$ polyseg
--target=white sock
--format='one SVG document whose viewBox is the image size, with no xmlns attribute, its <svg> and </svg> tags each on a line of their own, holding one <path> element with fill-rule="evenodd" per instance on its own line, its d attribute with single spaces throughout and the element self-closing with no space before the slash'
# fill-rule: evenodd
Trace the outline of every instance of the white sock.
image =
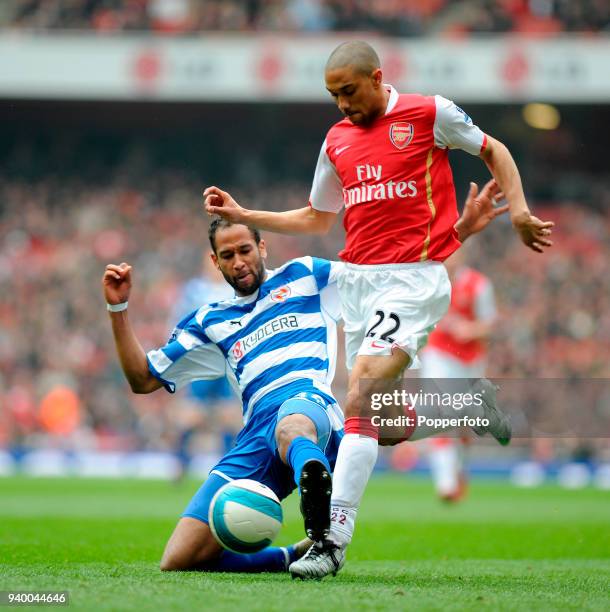
<svg viewBox="0 0 610 612">
<path fill-rule="evenodd" d="M 350 543 L 354 532 L 356 515 L 365 489 L 377 459 L 378 451 L 378 443 L 376 439 L 360 434 L 347 433 L 342 440 L 339 449 L 333 476 L 333 491 L 331 501 L 331 526 L 329 538 L 337 544 L 344 547 Z"/>
<path fill-rule="evenodd" d="M 461 464 L 457 441 L 452 440 L 441 446 L 429 445 L 429 459 L 430 469 L 437 493 L 441 496 L 454 494 L 459 487 L 459 477 L 461 469 Z"/>
</svg>

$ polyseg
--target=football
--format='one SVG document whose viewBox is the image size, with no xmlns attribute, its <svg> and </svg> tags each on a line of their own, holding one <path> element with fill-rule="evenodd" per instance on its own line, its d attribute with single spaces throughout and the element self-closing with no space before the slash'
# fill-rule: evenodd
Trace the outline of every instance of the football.
<svg viewBox="0 0 610 612">
<path fill-rule="evenodd" d="M 269 487 L 250 479 L 240 479 L 229 482 L 218 490 L 211 502 L 210 511 L 210 527 L 215 538 L 226 549 L 239 553 L 251 553 L 259 551 L 271 544 L 279 532 L 283 519 L 282 507 L 278 498 Z"/>
</svg>

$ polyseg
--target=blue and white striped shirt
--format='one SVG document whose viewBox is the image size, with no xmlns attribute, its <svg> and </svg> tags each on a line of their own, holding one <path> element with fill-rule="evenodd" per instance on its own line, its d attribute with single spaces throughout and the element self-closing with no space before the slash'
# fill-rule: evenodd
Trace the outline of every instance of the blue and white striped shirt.
<svg viewBox="0 0 610 612">
<path fill-rule="evenodd" d="M 336 280 L 343 264 L 312 257 L 304 257 L 290 261 L 276 270 L 268 271 L 266 279 L 253 295 L 226 300 L 199 308 L 180 322 L 165 347 L 148 352 L 149 369 L 171 392 L 193 381 L 215 379 L 226 375 L 243 403 L 244 423 L 248 420 L 259 401 L 269 394 L 287 386 L 317 389 L 333 397 L 330 388 L 335 371 L 337 342 L 336 324 L 341 312 Z"/>
</svg>

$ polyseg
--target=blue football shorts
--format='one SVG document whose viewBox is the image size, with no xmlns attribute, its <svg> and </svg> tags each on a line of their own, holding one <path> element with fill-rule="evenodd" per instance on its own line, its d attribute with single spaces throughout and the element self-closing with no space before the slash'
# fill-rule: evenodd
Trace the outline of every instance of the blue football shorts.
<svg viewBox="0 0 610 612">
<path fill-rule="evenodd" d="M 283 393 L 279 410 L 277 396 L 266 402 L 264 397 L 245 427 L 238 435 L 235 446 L 211 470 L 209 476 L 190 501 L 182 516 L 195 518 L 208 524 L 209 507 L 212 499 L 219 488 L 231 480 L 240 479 L 250 479 L 260 482 L 273 490 L 280 500 L 288 496 L 296 487 L 294 480 L 292 469 L 280 460 L 275 437 L 275 429 L 281 419 L 291 414 L 305 414 L 315 423 L 318 433 L 318 445 L 324 452 L 332 468 L 334 467 L 340 441 L 343 436 L 343 429 L 336 429 L 337 423 L 336 415 L 341 413 L 335 399 L 316 390 L 312 392 L 306 391 L 287 396 Z"/>
</svg>

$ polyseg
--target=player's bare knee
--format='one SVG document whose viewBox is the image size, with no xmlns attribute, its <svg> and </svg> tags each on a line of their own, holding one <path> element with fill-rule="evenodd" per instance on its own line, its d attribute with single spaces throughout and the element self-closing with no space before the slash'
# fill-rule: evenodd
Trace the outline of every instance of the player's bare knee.
<svg viewBox="0 0 610 612">
<path fill-rule="evenodd" d="M 182 564 L 178 558 L 172 557 L 167 557 L 164 555 L 161 560 L 159 566 L 161 571 L 165 572 L 172 571 L 181 571 L 187 568 Z"/>
<path fill-rule="evenodd" d="M 188 517 L 183 517 L 179 521 L 166 546 L 160 562 L 160 571 L 181 571 L 199 569 L 202 564 L 216 558 L 221 552 L 221 548 L 214 538 L 208 525 L 200 520 Z"/>
<path fill-rule="evenodd" d="M 399 378 L 410 363 L 410 356 L 402 350 L 395 350 L 391 356 L 363 356 L 359 357 L 350 377 L 349 386 L 344 409 L 345 418 L 358 417 L 370 417 L 379 413 L 372 410 L 372 400 L 373 394 L 393 391 Z"/>
<path fill-rule="evenodd" d="M 191 554 L 186 550 L 181 550 L 171 546 L 171 542 L 170 541 L 163 554 L 160 564 L 160 570 L 165 572 L 168 571 L 182 571 L 190 569 L 192 566 L 194 561 Z"/>
<path fill-rule="evenodd" d="M 368 384 L 375 384 L 375 381 L 382 380 L 394 380 L 402 376 L 405 369 L 408 368 L 411 362 L 411 358 L 409 354 L 399 348 L 395 348 L 391 355 L 375 356 L 359 356 L 353 369 L 350 378 L 350 387 L 355 385 L 360 386 Z"/>
<path fill-rule="evenodd" d="M 317 431 L 314 422 L 308 417 L 302 414 L 291 414 L 281 419 L 276 427 L 275 435 L 279 453 L 282 460 L 285 461 L 288 448 L 293 440 L 298 437 L 305 437 L 317 443 Z"/>
<path fill-rule="evenodd" d="M 205 563 L 215 560 L 221 554 L 214 542 L 214 545 L 206 546 L 198 550 L 194 550 L 191 546 L 181 550 L 166 550 L 163 555 L 159 566 L 161 571 L 165 572 L 170 571 L 178 571 L 201 570 L 205 570 Z"/>
</svg>

